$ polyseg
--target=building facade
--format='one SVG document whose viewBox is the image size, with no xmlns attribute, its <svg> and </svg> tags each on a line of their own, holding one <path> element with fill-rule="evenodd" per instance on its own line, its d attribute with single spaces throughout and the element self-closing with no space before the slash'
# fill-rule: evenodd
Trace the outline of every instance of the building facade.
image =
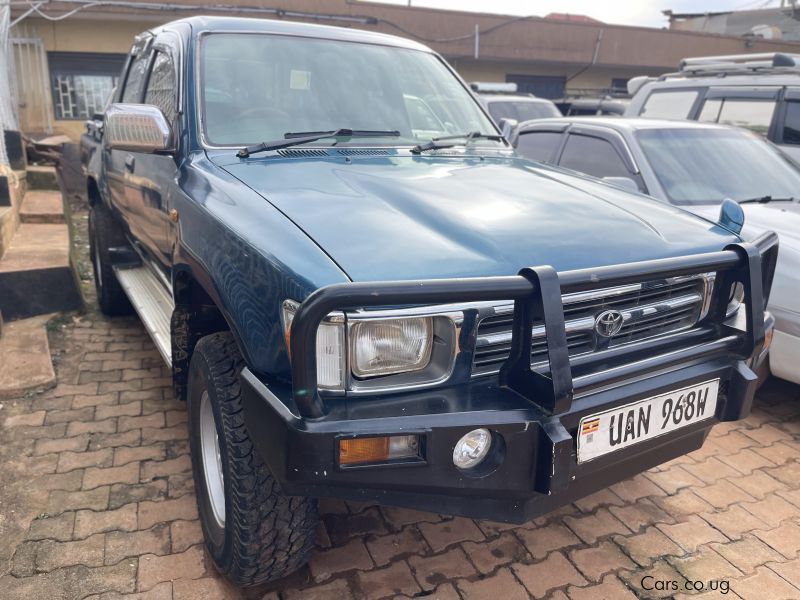
<svg viewBox="0 0 800 600">
<path fill-rule="evenodd" d="M 357 0 L 245 0 L 240 4 L 223 5 L 199 0 L 132 1 L 97 6 L 75 0 L 67 2 L 45 2 L 34 11 L 19 4 L 12 13 L 12 49 L 14 57 L 14 95 L 21 129 L 30 135 L 65 134 L 76 140 L 84 126 L 83 122 L 102 107 L 116 80 L 134 34 L 182 16 L 207 13 L 295 20 L 374 30 L 416 39 L 442 54 L 467 81 L 515 82 L 521 91 L 552 98 L 581 93 L 603 94 L 624 90 L 628 78 L 640 75 L 656 75 L 675 69 L 680 59 L 690 56 L 752 52 L 800 51 L 800 44 L 684 31 L 612 25 L 555 14 L 549 18 L 516 17 L 382 4 Z M 77 10 L 64 19 L 50 20 Z"/>
<path fill-rule="evenodd" d="M 668 10 L 662 12 L 669 20 L 670 30 L 709 33 L 721 35 L 800 42 L 800 7 L 793 2 L 783 2 L 780 7 L 765 8 L 749 10 L 711 12 L 701 13 L 678 13 Z"/>
</svg>

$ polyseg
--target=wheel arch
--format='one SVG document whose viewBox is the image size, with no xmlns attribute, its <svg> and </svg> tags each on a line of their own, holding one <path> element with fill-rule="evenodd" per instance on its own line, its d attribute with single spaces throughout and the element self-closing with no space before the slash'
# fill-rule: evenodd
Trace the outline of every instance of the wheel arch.
<svg viewBox="0 0 800 600">
<path fill-rule="evenodd" d="M 176 396 L 184 401 L 187 396 L 187 388 L 191 358 L 197 343 L 203 337 L 219 332 L 230 331 L 233 335 L 240 350 L 244 354 L 244 349 L 237 331 L 227 319 L 225 313 L 220 307 L 219 299 L 205 288 L 189 266 L 176 266 L 173 273 L 173 293 L 175 305 L 170 324 L 171 336 L 173 388 Z"/>
</svg>

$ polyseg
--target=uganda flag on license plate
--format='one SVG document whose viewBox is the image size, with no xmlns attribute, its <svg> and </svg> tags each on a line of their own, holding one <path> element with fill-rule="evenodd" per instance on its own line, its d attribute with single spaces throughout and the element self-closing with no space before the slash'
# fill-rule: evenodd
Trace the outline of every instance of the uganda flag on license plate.
<svg viewBox="0 0 800 600">
<path fill-rule="evenodd" d="M 600 422 L 600 418 L 596 418 L 588 421 L 583 422 L 581 429 L 581 435 L 587 435 L 596 432 L 599 428 Z"/>
</svg>

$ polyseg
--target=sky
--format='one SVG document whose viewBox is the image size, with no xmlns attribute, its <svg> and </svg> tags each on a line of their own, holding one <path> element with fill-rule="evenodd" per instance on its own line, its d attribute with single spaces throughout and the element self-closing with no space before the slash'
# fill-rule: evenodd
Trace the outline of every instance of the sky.
<svg viewBox="0 0 800 600">
<path fill-rule="evenodd" d="M 668 22 L 661 10 L 669 9 L 676 13 L 685 12 L 710 12 L 749 9 L 780 5 L 780 0 L 608 0 L 601 1 L 591 0 L 411 0 L 413 6 L 423 6 L 446 9 L 474 11 L 526 16 L 544 16 L 552 12 L 588 15 L 605 23 L 657 27 L 666 27 Z M 405 5 L 410 0 L 376 0 L 380 2 Z"/>
</svg>

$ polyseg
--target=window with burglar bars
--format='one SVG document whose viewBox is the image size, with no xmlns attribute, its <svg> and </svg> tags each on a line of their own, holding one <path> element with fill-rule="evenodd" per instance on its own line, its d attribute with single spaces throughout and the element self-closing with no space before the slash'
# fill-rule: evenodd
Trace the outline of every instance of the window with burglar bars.
<svg viewBox="0 0 800 600">
<path fill-rule="evenodd" d="M 109 96 L 117 82 L 125 59 L 125 55 L 58 52 L 49 52 L 48 58 L 51 80 L 55 118 L 61 120 L 81 120 L 89 118 L 96 112 L 102 112 Z"/>
<path fill-rule="evenodd" d="M 60 75 L 55 78 L 54 102 L 56 119 L 87 119 L 97 112 L 102 112 L 107 98 L 116 84 L 119 77 L 114 76 L 92 75 Z"/>
</svg>

